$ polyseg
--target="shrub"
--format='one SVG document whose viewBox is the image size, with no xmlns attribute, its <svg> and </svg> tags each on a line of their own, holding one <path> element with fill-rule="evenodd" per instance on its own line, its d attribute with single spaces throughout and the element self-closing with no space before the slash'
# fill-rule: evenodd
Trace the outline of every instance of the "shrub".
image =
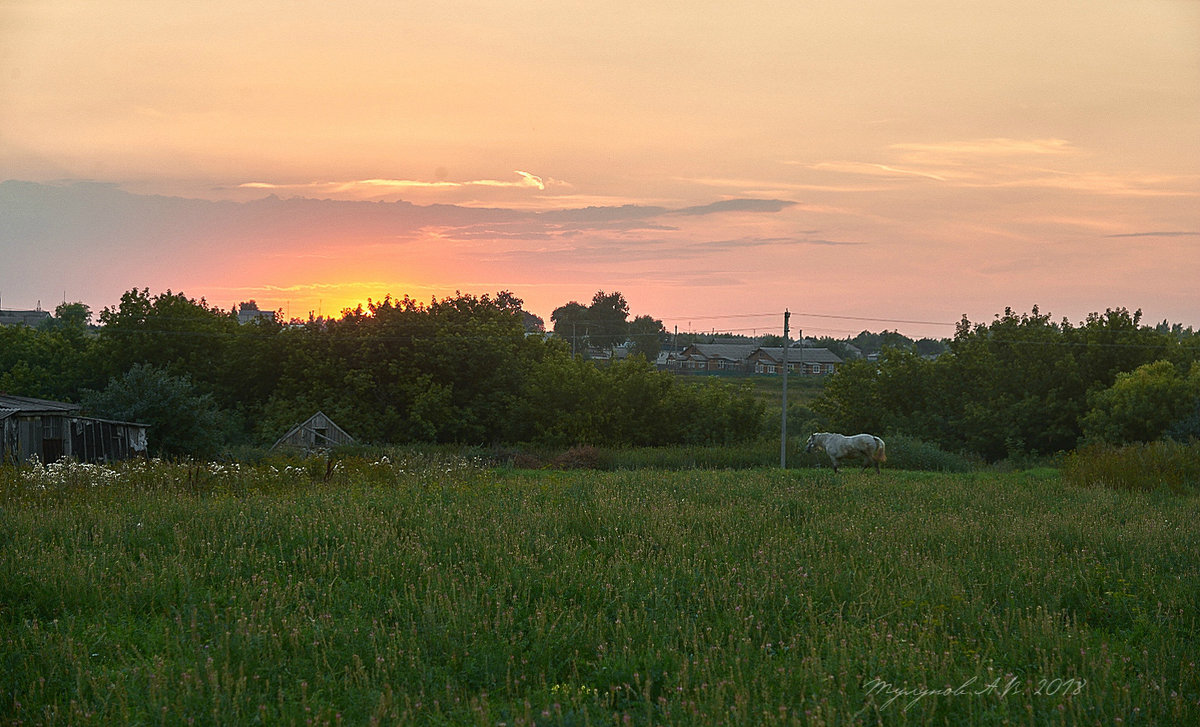
<svg viewBox="0 0 1200 727">
<path fill-rule="evenodd" d="M 945 451 L 936 445 L 913 437 L 902 435 L 891 435 L 885 438 L 886 465 L 895 469 L 952 472 L 967 472 L 975 469 L 978 463 L 968 456 Z"/>
<path fill-rule="evenodd" d="M 559 469 L 606 469 L 604 452 L 593 446 L 575 446 L 552 460 L 551 467 Z"/>
<path fill-rule="evenodd" d="M 503 467 L 515 469 L 540 469 L 545 466 L 547 457 L 543 451 L 525 446 L 492 445 L 485 447 L 467 447 L 462 450 L 462 455 L 476 459 L 488 467 Z"/>
<path fill-rule="evenodd" d="M 1066 483 L 1086 487 L 1106 487 L 1125 490 L 1148 491 L 1166 488 L 1175 493 L 1194 494 L 1200 492 L 1200 442 L 1183 443 L 1169 440 L 1118 447 L 1100 444 L 1087 446 L 1068 455 L 1063 465 L 1063 479 Z"/>
<path fill-rule="evenodd" d="M 89 414 L 105 418 L 148 424 L 150 452 L 157 456 L 186 456 L 211 457 L 218 453 L 227 421 L 217 407 L 211 395 L 198 393 L 188 377 L 175 376 L 166 371 L 147 364 L 134 364 L 124 375 L 112 379 L 102 392 L 85 392 L 83 404 Z"/>
</svg>

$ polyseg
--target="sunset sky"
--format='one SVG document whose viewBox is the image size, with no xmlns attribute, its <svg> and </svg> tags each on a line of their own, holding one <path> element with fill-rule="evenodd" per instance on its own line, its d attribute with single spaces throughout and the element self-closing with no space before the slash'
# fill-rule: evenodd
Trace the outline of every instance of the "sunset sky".
<svg viewBox="0 0 1200 727">
<path fill-rule="evenodd" d="M 597 290 L 623 292 L 635 315 L 650 314 L 682 329 L 777 333 L 785 307 L 804 333 L 839 337 L 888 327 L 917 336 L 949 336 L 962 315 L 984 323 L 1008 306 L 1075 320 L 1108 307 L 1142 308 L 1147 320 L 1200 324 L 1200 0 L 761 2 L 396 1 L 0 0 L 0 307 L 25 308 L 81 299 L 98 312 L 132 287 L 179 291 L 227 308 L 247 299 L 297 318 L 406 293 L 416 298 L 510 290 L 543 319 L 568 300 L 588 301 Z"/>
</svg>

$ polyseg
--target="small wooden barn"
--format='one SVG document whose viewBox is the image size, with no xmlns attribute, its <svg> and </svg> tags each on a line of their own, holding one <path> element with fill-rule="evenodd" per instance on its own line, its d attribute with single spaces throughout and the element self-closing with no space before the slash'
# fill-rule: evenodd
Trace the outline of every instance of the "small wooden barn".
<svg viewBox="0 0 1200 727">
<path fill-rule="evenodd" d="M 41 462 L 48 463 L 67 457 L 83 462 L 109 462 L 147 454 L 147 424 L 98 419 L 82 416 L 80 405 L 34 398 L 0 394 L 0 462 L 26 462 L 35 457 Z"/>
<path fill-rule="evenodd" d="M 305 451 L 328 449 L 343 445 L 354 444 L 355 440 L 346 432 L 322 412 L 318 412 L 305 421 L 294 426 L 273 445 L 271 449 L 291 449 Z"/>
</svg>

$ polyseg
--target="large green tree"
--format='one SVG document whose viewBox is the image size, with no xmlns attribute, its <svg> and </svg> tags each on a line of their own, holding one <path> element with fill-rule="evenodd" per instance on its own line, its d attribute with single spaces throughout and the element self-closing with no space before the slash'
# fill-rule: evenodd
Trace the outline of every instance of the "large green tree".
<svg viewBox="0 0 1200 727">
<path fill-rule="evenodd" d="M 665 329 L 663 322 L 648 315 L 636 316 L 628 325 L 628 338 L 632 343 L 631 353 L 644 356 L 648 360 L 652 362 L 656 360 L 662 347 L 662 339 Z"/>
<path fill-rule="evenodd" d="M 493 297 L 462 294 L 425 304 L 407 297 L 370 303 L 367 307 L 345 312 L 340 320 L 317 322 L 285 332 L 278 384 L 266 407 L 260 434 L 264 439 L 321 409 L 357 438 L 381 442 L 428 441 L 481 443 L 518 440 L 527 423 L 512 414 L 522 395 L 531 362 L 546 354 L 547 343 L 539 336 L 526 336 L 521 301 L 507 292 Z"/>
<path fill-rule="evenodd" d="M 1171 361 L 1161 360 L 1138 367 L 1132 372 L 1118 373 L 1112 387 L 1094 392 L 1088 397 L 1091 408 L 1082 421 L 1085 438 L 1116 444 L 1154 441 L 1165 436 L 1200 407 L 1200 363 L 1194 363 L 1185 377 Z"/>
<path fill-rule="evenodd" d="M 587 307 L 576 301 L 571 301 L 553 310 L 551 319 L 555 336 L 570 343 L 572 350 L 578 353 L 586 348 L 591 325 Z"/>
<path fill-rule="evenodd" d="M 608 293 L 602 290 L 595 293 L 589 305 L 585 306 L 575 301 L 568 302 L 553 311 L 551 317 L 555 336 L 571 343 L 573 350 L 579 353 L 585 352 L 588 346 L 608 349 L 626 342 L 629 335 L 629 304 L 620 292 Z"/>
<path fill-rule="evenodd" d="M 167 292 L 152 296 L 147 289 L 133 289 L 123 294 L 118 307 L 104 308 L 100 315 L 101 324 L 100 339 L 102 353 L 112 375 L 120 374 L 136 363 L 150 364 L 179 376 L 187 376 L 197 385 L 214 392 L 231 365 L 228 348 L 238 329 L 236 315 L 208 305 L 204 299 L 192 299 L 181 293 Z"/>
<path fill-rule="evenodd" d="M 186 377 L 171 375 L 166 370 L 138 362 L 123 374 L 113 378 L 103 390 L 85 393 L 83 404 L 88 414 L 103 418 L 149 424 L 148 440 L 151 453 L 157 456 L 191 456 L 210 457 L 216 455 L 226 438 L 224 429 L 226 422 L 210 395 L 199 393 Z"/>
<path fill-rule="evenodd" d="M 76 401 L 83 389 L 102 385 L 105 379 L 95 340 L 88 327 L 90 311 L 83 303 L 64 303 L 57 308 L 55 317 L 47 319 L 35 328 L 24 326 L 0 326 L 0 391 L 18 395 L 69 401 Z"/>
<path fill-rule="evenodd" d="M 603 348 L 611 348 L 626 342 L 628 335 L 628 326 L 629 304 L 620 292 L 606 293 L 601 290 L 595 294 L 588 308 L 588 314 L 592 327 L 590 335 L 591 344 Z"/>
</svg>

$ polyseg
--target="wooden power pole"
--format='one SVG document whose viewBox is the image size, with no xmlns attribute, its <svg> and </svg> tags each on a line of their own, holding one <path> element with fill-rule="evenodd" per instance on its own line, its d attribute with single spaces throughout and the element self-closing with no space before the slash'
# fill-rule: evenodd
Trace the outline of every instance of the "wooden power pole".
<svg viewBox="0 0 1200 727">
<path fill-rule="evenodd" d="M 781 469 L 786 469 L 787 465 L 787 395 L 788 373 L 787 366 L 788 362 L 789 334 L 789 324 L 790 312 L 785 308 L 783 329 L 782 382 L 782 404 L 780 458 Z"/>
</svg>

